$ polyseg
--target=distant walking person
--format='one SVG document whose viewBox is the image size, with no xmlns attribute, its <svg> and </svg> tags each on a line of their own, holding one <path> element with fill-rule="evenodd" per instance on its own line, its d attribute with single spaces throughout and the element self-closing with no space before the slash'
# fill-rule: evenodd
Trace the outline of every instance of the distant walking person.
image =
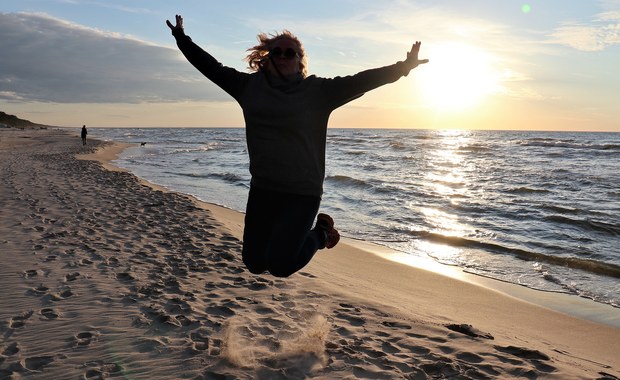
<svg viewBox="0 0 620 380">
<path fill-rule="evenodd" d="M 86 145 L 86 142 L 87 130 L 85 125 L 83 125 L 81 132 L 81 136 L 83 145 Z"/>
<path fill-rule="evenodd" d="M 307 74 L 307 59 L 301 42 L 289 30 L 275 35 L 258 34 L 259 44 L 249 49 L 247 60 L 251 73 L 244 73 L 223 65 L 193 42 L 184 32 L 182 16 L 177 15 L 175 25 L 167 21 L 179 48 L 191 64 L 209 79 L 233 97 L 241 106 L 245 120 L 251 182 L 245 217 L 242 254 L 243 262 L 251 273 L 260 274 L 266 271 L 277 277 L 287 277 L 304 267 L 319 249 L 335 247 L 340 237 L 330 216 L 322 213 L 317 215 L 322 195 L 325 172 L 325 153 L 328 118 L 332 111 L 369 91 L 407 75 L 412 69 L 428 61 L 418 59 L 419 41 L 413 44 L 405 60 L 380 68 L 367 70 L 351 76 L 331 78 L 323 78 Z M 316 227 L 312 227 L 316 216 Z"/>
</svg>

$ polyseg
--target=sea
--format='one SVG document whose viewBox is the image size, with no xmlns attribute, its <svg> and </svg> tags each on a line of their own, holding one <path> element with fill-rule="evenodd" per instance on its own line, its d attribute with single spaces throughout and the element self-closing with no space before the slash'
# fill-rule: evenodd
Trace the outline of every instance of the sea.
<svg viewBox="0 0 620 380">
<path fill-rule="evenodd" d="M 574 294 L 620 309 L 620 133 L 442 130 L 328 129 L 326 175 L 321 210 L 333 216 L 341 235 L 386 246 L 411 255 L 458 267 L 467 272 L 544 291 Z M 123 152 L 114 163 L 140 177 L 169 189 L 238 211 L 244 211 L 250 183 L 244 128 L 90 128 L 89 138 L 136 144 Z"/>
</svg>

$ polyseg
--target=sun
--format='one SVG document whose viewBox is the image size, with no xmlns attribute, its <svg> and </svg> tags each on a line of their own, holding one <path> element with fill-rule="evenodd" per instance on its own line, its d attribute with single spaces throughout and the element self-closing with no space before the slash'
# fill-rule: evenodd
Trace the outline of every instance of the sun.
<svg viewBox="0 0 620 380">
<path fill-rule="evenodd" d="M 417 77 L 421 91 L 421 95 L 426 101 L 428 105 L 442 112 L 456 112 L 470 110 L 479 105 L 484 98 L 500 90 L 500 77 L 492 66 L 493 62 L 492 56 L 482 50 L 469 45 L 456 43 L 434 45 L 426 51 L 423 58 L 429 58 L 430 62 L 422 66 L 422 69 Z"/>
</svg>

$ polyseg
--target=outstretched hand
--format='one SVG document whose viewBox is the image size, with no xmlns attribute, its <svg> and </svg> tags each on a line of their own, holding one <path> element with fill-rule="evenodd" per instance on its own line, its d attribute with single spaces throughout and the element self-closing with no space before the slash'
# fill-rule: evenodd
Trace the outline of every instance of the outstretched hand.
<svg viewBox="0 0 620 380">
<path fill-rule="evenodd" d="M 180 31 L 183 32 L 183 19 L 181 15 L 176 15 L 175 17 L 176 25 L 174 25 L 168 20 L 166 20 L 166 23 L 173 33 L 176 31 Z"/>
<path fill-rule="evenodd" d="M 411 50 L 407 53 L 407 57 L 405 61 L 404 61 L 407 66 L 408 69 L 411 70 L 417 67 L 418 65 L 428 63 L 429 61 L 428 59 L 424 59 L 420 60 L 418 57 L 419 52 L 421 44 L 421 42 L 420 41 L 416 41 L 412 46 Z"/>
</svg>

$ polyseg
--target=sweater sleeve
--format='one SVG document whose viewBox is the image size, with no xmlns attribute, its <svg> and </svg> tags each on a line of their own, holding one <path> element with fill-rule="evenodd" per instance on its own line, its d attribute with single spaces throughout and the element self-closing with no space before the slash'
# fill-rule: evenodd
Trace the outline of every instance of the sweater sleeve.
<svg viewBox="0 0 620 380">
<path fill-rule="evenodd" d="M 225 91 L 234 98 L 238 100 L 241 93 L 249 77 L 249 74 L 240 72 L 230 67 L 224 66 L 208 53 L 193 42 L 190 37 L 184 34 L 183 31 L 172 32 L 179 48 L 184 55 L 191 64 L 210 80 Z"/>
<path fill-rule="evenodd" d="M 361 96 L 365 93 L 386 84 L 395 82 L 400 78 L 408 74 L 409 70 L 403 62 L 397 62 L 397 63 L 379 68 L 366 70 L 353 75 L 342 77 L 337 77 L 330 79 L 326 79 L 323 84 L 323 92 L 334 109 L 339 107 Z"/>
</svg>

